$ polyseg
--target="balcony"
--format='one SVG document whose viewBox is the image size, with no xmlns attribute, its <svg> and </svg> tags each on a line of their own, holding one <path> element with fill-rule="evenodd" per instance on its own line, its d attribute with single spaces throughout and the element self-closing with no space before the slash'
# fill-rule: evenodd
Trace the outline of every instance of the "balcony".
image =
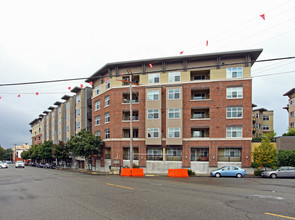
<svg viewBox="0 0 295 220">
<path fill-rule="evenodd" d="M 191 92 L 191 100 L 195 101 L 202 100 L 200 101 L 205 100 L 209 100 L 210 98 L 210 89 L 208 88 L 195 88 L 197 89 L 192 89 Z"/>
<path fill-rule="evenodd" d="M 130 85 L 129 80 L 130 79 L 129 76 L 124 76 L 122 77 L 123 83 L 122 81 L 122 86 L 127 86 L 128 85 L 129 86 Z M 135 75 L 133 76 L 132 77 L 132 82 L 137 84 L 141 83 L 139 81 L 139 75 Z"/>
<path fill-rule="evenodd" d="M 192 109 L 191 112 L 191 119 L 195 120 L 199 120 L 210 119 L 210 113 L 209 108 L 203 108 L 201 109 Z"/>
<path fill-rule="evenodd" d="M 123 96 L 123 104 L 127 104 L 130 103 L 130 93 L 124 93 Z M 139 103 L 139 98 L 138 93 L 133 93 L 132 96 L 132 103 Z"/>
<path fill-rule="evenodd" d="M 191 71 L 190 74 L 190 80 L 193 81 L 208 80 L 210 80 L 210 70 L 201 70 L 197 71 Z"/>
<path fill-rule="evenodd" d="M 130 129 L 123 129 L 123 138 L 130 138 Z M 133 138 L 138 138 L 138 129 L 133 129 Z"/>
<path fill-rule="evenodd" d="M 130 119 L 130 111 L 124 111 L 122 117 L 124 122 L 125 121 L 129 121 Z M 132 120 L 139 120 L 139 114 L 137 110 L 135 110 L 132 112 L 133 118 L 132 116 Z"/>
<path fill-rule="evenodd" d="M 209 128 L 192 128 L 191 131 L 191 138 L 209 138 Z"/>
<path fill-rule="evenodd" d="M 208 154 L 209 156 L 209 149 L 207 148 L 198 148 L 200 149 L 196 148 L 198 149 L 191 149 L 191 161 L 209 161 Z"/>
</svg>

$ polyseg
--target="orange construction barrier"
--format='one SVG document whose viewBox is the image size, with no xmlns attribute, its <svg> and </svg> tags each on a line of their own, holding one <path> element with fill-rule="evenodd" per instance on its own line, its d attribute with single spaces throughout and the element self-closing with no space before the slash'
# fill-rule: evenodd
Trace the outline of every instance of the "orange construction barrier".
<svg viewBox="0 0 295 220">
<path fill-rule="evenodd" d="M 144 176 L 144 173 L 142 168 L 122 168 L 121 171 L 121 176 Z"/>
<path fill-rule="evenodd" d="M 189 177 L 188 172 L 188 170 L 186 169 L 168 169 L 168 177 L 185 177 L 185 178 Z"/>
</svg>

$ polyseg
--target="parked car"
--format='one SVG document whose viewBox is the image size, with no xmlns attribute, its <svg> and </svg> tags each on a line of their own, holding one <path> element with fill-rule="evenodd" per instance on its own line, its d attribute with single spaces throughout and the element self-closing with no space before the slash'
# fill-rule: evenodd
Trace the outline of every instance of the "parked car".
<svg viewBox="0 0 295 220">
<path fill-rule="evenodd" d="M 56 164 L 54 163 L 52 164 L 50 164 L 50 168 L 52 169 L 56 169 Z"/>
<path fill-rule="evenodd" d="M 28 166 L 29 164 L 29 162 L 25 162 L 25 166 Z"/>
<path fill-rule="evenodd" d="M 261 173 L 261 176 L 264 177 L 270 177 L 274 179 L 278 177 L 295 177 L 295 167 L 287 166 L 283 167 L 281 167 L 276 170 L 269 171 L 265 171 Z"/>
<path fill-rule="evenodd" d="M 4 162 L 0 161 L 0 166 L 1 170 L 3 168 L 8 168 L 8 164 Z"/>
<path fill-rule="evenodd" d="M 44 168 L 45 163 L 44 165 L 44 163 L 39 163 L 38 166 L 40 168 Z"/>
<path fill-rule="evenodd" d="M 49 169 L 50 168 L 50 164 L 49 163 L 45 163 L 43 168 L 48 168 Z"/>
<path fill-rule="evenodd" d="M 34 162 L 31 163 L 32 168 L 33 166 L 36 167 L 36 163 Z"/>
<path fill-rule="evenodd" d="M 6 161 L 6 162 L 8 165 L 13 163 L 11 162 L 13 161 Z"/>
<path fill-rule="evenodd" d="M 22 161 L 17 161 L 15 164 L 15 168 L 19 168 L 22 167 L 20 168 L 25 168 L 24 162 Z"/>
<path fill-rule="evenodd" d="M 234 177 L 234 176 L 238 178 L 244 177 L 246 174 L 246 170 L 240 168 L 236 166 L 224 166 L 224 167 L 211 171 L 210 174 L 212 176 L 218 177 L 225 176 L 230 176 Z"/>
</svg>

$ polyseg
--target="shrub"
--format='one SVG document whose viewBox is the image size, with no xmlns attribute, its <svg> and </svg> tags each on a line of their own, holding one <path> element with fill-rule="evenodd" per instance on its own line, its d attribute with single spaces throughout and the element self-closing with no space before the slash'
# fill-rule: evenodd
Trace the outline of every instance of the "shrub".
<svg viewBox="0 0 295 220">
<path fill-rule="evenodd" d="M 261 173 L 264 171 L 262 170 L 255 170 L 254 173 L 255 176 L 261 176 Z"/>
<path fill-rule="evenodd" d="M 195 174 L 195 172 L 190 169 L 188 169 L 188 175 L 190 176 L 194 176 Z"/>
<path fill-rule="evenodd" d="M 251 165 L 252 168 L 258 168 L 259 166 L 256 162 L 252 162 Z"/>
</svg>

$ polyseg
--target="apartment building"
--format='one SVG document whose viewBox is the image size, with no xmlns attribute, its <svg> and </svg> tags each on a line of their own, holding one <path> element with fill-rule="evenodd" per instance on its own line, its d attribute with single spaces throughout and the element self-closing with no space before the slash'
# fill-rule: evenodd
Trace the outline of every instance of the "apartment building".
<svg viewBox="0 0 295 220">
<path fill-rule="evenodd" d="M 105 143 L 102 156 L 96 166 L 98 170 L 108 170 L 109 166 L 129 165 L 130 155 L 130 121 L 132 121 L 132 142 L 134 154 L 133 159 L 135 163 L 144 168 L 146 173 L 165 173 L 170 168 L 189 168 L 197 172 L 207 172 L 215 167 L 229 164 L 233 164 L 245 167 L 251 167 L 252 113 L 252 91 L 251 68 L 263 49 L 238 51 L 163 58 L 111 63 L 105 65 L 85 81 L 92 82 L 94 86 L 92 102 L 92 131 L 95 135 L 99 135 Z M 129 78 L 132 72 L 132 82 L 131 97 Z M 131 115 L 130 102 L 132 109 L 132 117 Z"/>
<path fill-rule="evenodd" d="M 290 130 L 290 128 L 295 128 L 295 115 L 294 117 L 295 107 L 294 103 L 295 101 L 295 88 L 292 89 L 284 94 L 283 96 L 288 96 L 289 100 L 288 98 L 288 103 L 286 107 L 284 107 L 288 112 L 289 118 L 288 116 L 289 122 L 288 126 Z"/>
<path fill-rule="evenodd" d="M 64 104 L 65 108 L 65 141 L 63 142 L 67 142 L 71 137 L 71 136 L 75 135 L 75 96 L 70 96 L 66 95 L 61 98 L 61 99 L 65 100 Z"/>
<path fill-rule="evenodd" d="M 257 138 L 262 137 L 263 134 L 268 133 L 275 130 L 274 129 L 273 125 L 274 119 L 273 110 L 268 110 L 264 108 L 261 108 L 253 110 L 252 115 L 253 128 L 252 132 L 253 134 L 253 138 Z"/>
<path fill-rule="evenodd" d="M 31 122 L 29 124 L 31 127 L 30 133 L 31 132 L 32 145 L 35 145 L 42 144 L 43 138 L 41 129 L 42 127 L 41 123 L 42 119 L 41 118 L 37 118 L 35 119 Z"/>
</svg>

